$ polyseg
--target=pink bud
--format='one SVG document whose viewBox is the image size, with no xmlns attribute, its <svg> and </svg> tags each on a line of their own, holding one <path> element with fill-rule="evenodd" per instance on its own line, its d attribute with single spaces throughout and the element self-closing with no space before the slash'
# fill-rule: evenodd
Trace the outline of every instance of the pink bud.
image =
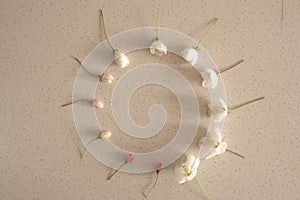
<svg viewBox="0 0 300 200">
<path fill-rule="evenodd" d="M 93 102 L 94 107 L 99 109 L 104 108 L 104 104 L 101 100 L 95 99 Z"/>
<path fill-rule="evenodd" d="M 111 75 L 107 74 L 103 74 L 101 77 L 101 81 L 107 83 L 112 83 L 112 82 L 114 79 L 115 78 Z"/>
<path fill-rule="evenodd" d="M 132 162 L 135 158 L 136 157 L 132 154 L 128 154 L 127 157 L 127 162 Z"/>
<path fill-rule="evenodd" d="M 157 166 L 157 170 L 160 171 L 161 170 L 163 166 L 162 163 L 159 163 Z"/>
</svg>

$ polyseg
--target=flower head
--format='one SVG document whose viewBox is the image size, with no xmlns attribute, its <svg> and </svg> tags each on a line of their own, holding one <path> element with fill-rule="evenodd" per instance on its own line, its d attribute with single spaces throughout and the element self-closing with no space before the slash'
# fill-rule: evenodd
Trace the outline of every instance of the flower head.
<svg viewBox="0 0 300 200">
<path fill-rule="evenodd" d="M 206 137 L 203 139 L 205 140 L 209 143 L 210 143 L 212 148 L 211 150 L 205 158 L 206 159 L 208 159 L 220 154 L 222 154 L 226 151 L 227 147 L 228 146 L 226 142 L 222 142 L 222 137 L 220 129 L 219 130 L 218 128 L 214 130 L 209 132 L 208 133 Z M 201 147 L 200 148 L 201 150 Z"/>
<path fill-rule="evenodd" d="M 163 166 L 162 163 L 158 163 L 157 167 L 157 171 L 160 171 L 161 170 Z"/>
<path fill-rule="evenodd" d="M 218 105 L 216 106 L 211 106 L 213 105 L 209 104 L 208 112 L 208 115 L 214 117 L 216 122 L 220 122 L 224 120 L 228 113 L 228 109 L 227 105 L 223 99 L 219 99 Z"/>
<path fill-rule="evenodd" d="M 218 128 L 214 130 L 209 132 L 208 132 L 207 136 L 201 139 L 200 143 L 199 141 L 200 153 L 200 158 L 203 158 L 208 159 L 214 157 L 214 156 L 222 154 L 227 151 L 233 154 L 242 158 L 244 158 L 246 157 L 234 151 L 227 148 L 228 146 L 228 144 L 227 143 L 222 141 L 222 137 L 221 132 Z"/>
<path fill-rule="evenodd" d="M 112 133 L 110 131 L 106 130 L 105 130 L 101 133 L 100 137 L 103 138 L 107 139 L 110 138 Z"/>
<path fill-rule="evenodd" d="M 206 69 L 205 70 L 201 72 L 201 76 L 203 80 L 202 85 L 204 88 L 208 88 L 213 89 L 217 86 L 218 80 L 218 76 L 216 72 L 217 71 L 215 71 L 211 69 L 208 68 Z"/>
<path fill-rule="evenodd" d="M 101 100 L 95 99 L 96 100 L 92 100 L 94 101 L 92 102 L 94 107 L 99 109 L 104 108 L 104 104 Z"/>
<path fill-rule="evenodd" d="M 160 40 L 156 39 L 151 45 L 150 47 L 150 51 L 153 55 L 162 56 L 163 54 L 167 54 L 167 49 L 166 45 L 163 44 Z"/>
<path fill-rule="evenodd" d="M 136 157 L 132 154 L 128 154 L 126 160 L 128 162 L 132 162 L 135 158 Z"/>
<path fill-rule="evenodd" d="M 102 76 L 100 77 L 102 82 L 109 83 L 109 84 L 112 83 L 113 79 L 114 81 L 114 77 L 112 75 L 106 74 L 102 74 L 104 75 L 100 75 Z"/>
<path fill-rule="evenodd" d="M 193 65 L 195 65 L 197 63 L 199 55 L 197 50 L 194 48 L 185 48 L 182 52 L 181 54 L 183 58 L 189 62 Z"/>
<path fill-rule="evenodd" d="M 182 184 L 193 179 L 194 179 L 197 174 L 197 171 L 200 163 L 200 159 L 194 155 L 193 154 L 189 154 L 187 155 L 186 156 L 186 161 L 183 163 L 175 167 L 175 169 L 176 181 L 180 184 Z"/>
<path fill-rule="evenodd" d="M 120 52 L 117 50 L 115 50 L 114 53 L 115 57 L 115 61 L 117 65 L 121 68 L 124 68 L 129 65 L 129 60 L 125 54 Z"/>
</svg>

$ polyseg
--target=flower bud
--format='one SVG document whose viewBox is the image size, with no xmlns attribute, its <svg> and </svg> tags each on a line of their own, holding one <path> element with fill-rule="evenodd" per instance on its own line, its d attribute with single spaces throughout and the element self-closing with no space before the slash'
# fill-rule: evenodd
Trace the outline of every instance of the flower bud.
<svg viewBox="0 0 300 200">
<path fill-rule="evenodd" d="M 107 139 L 111 136 L 111 132 L 107 130 L 104 130 L 101 134 L 101 138 L 103 138 Z"/>
<path fill-rule="evenodd" d="M 132 154 L 128 154 L 127 156 L 127 160 L 126 158 L 127 162 L 132 162 L 135 158 L 136 157 Z"/>
<path fill-rule="evenodd" d="M 106 83 L 110 83 L 108 84 L 112 83 L 112 82 L 114 79 L 115 78 L 111 75 L 107 74 L 103 74 L 101 77 L 101 81 Z"/>
<path fill-rule="evenodd" d="M 218 82 L 218 77 L 217 73 L 213 70 L 208 68 L 209 69 L 206 69 L 200 73 L 203 80 L 202 85 L 204 88 L 208 88 L 213 89 L 217 86 Z"/>
<path fill-rule="evenodd" d="M 121 68 L 124 68 L 129 65 L 129 60 L 125 54 L 121 53 L 117 50 L 114 52 L 115 56 L 115 61 L 117 65 Z"/>
<path fill-rule="evenodd" d="M 150 49 L 151 54 L 159 56 L 162 56 L 163 54 L 167 54 L 167 49 L 166 44 L 165 46 L 162 42 L 157 39 L 151 44 Z"/>
<path fill-rule="evenodd" d="M 104 103 L 100 100 L 96 99 L 93 101 L 93 105 L 94 107 L 99 109 L 104 108 Z"/>
<path fill-rule="evenodd" d="M 181 54 L 183 58 L 189 62 L 193 65 L 195 65 L 198 60 L 199 54 L 198 56 L 198 51 L 194 48 L 185 48 L 182 52 Z"/>
</svg>

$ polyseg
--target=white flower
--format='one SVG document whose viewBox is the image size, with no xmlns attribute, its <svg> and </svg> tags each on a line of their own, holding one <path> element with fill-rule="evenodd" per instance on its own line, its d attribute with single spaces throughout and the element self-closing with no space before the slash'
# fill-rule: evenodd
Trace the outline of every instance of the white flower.
<svg viewBox="0 0 300 200">
<path fill-rule="evenodd" d="M 195 65 L 198 59 L 199 55 L 198 56 L 198 51 L 194 48 L 185 48 L 182 52 L 181 54 L 183 58 L 189 62 L 193 65 Z"/>
<path fill-rule="evenodd" d="M 109 139 L 107 138 L 111 137 L 111 132 L 107 130 L 104 130 L 99 137 L 102 138 Z"/>
<path fill-rule="evenodd" d="M 112 75 L 108 74 L 102 74 L 100 77 L 101 81 L 107 83 L 111 84 L 114 79 L 114 77 Z"/>
<path fill-rule="evenodd" d="M 95 99 L 96 100 L 92 100 L 94 101 L 92 102 L 94 107 L 99 109 L 104 108 L 104 104 L 101 100 Z"/>
<path fill-rule="evenodd" d="M 222 142 L 222 137 L 221 132 L 219 129 L 215 129 L 214 131 L 208 133 L 207 136 L 202 139 L 199 144 L 200 148 L 200 153 L 201 155 L 201 151 L 207 151 L 203 149 L 205 148 L 204 144 L 205 146 L 206 144 L 206 149 L 209 144 L 210 144 L 210 148 L 211 150 L 205 158 L 206 159 L 208 159 L 220 154 L 222 154 L 226 151 L 227 147 L 228 146 L 226 142 Z"/>
<path fill-rule="evenodd" d="M 187 154 L 186 157 L 186 161 L 183 163 L 175 167 L 175 169 L 176 181 L 180 184 L 182 184 L 193 179 L 194 179 L 197 174 L 198 166 L 199 168 L 200 161 L 199 157 L 193 154 Z"/>
<path fill-rule="evenodd" d="M 215 106 L 215 107 L 210 104 L 209 103 L 208 114 L 211 115 L 212 115 L 212 118 L 213 116 L 215 122 L 220 122 L 224 120 L 228 113 L 228 108 L 226 104 L 223 99 L 219 99 L 219 105 Z"/>
<path fill-rule="evenodd" d="M 209 88 L 213 89 L 217 86 L 218 80 L 218 76 L 216 72 L 216 71 L 213 70 L 208 68 L 201 72 L 201 76 L 203 80 L 202 85 L 205 88 Z"/>
<path fill-rule="evenodd" d="M 150 48 L 150 52 L 154 55 L 161 56 L 164 54 L 167 54 L 167 49 L 166 45 L 165 45 L 160 41 L 157 39 L 151 44 Z"/>
<path fill-rule="evenodd" d="M 115 61 L 117 65 L 121 68 L 124 68 L 129 65 L 129 60 L 125 54 L 121 53 L 117 50 L 115 50 L 114 53 L 115 57 Z"/>
</svg>

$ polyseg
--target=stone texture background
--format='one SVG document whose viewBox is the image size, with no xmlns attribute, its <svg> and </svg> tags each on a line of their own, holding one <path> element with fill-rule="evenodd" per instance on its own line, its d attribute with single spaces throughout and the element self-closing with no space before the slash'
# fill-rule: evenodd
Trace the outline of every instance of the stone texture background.
<svg viewBox="0 0 300 200">
<path fill-rule="evenodd" d="M 104 39 L 99 26 L 99 8 L 104 9 L 107 28 L 110 35 L 136 27 L 155 26 L 155 16 L 158 4 L 161 8 L 161 25 L 187 34 L 198 40 L 208 26 L 208 22 L 216 16 L 221 20 L 203 44 L 219 66 L 226 66 L 244 57 L 244 64 L 222 76 L 226 88 L 228 101 L 231 106 L 264 95 L 266 100 L 233 113 L 227 117 L 223 131 L 225 139 L 232 148 L 246 155 L 246 159 L 241 159 L 229 154 L 225 154 L 201 163 L 198 176 L 213 200 L 219 199 L 292 200 L 299 199 L 300 171 L 299 127 L 300 67 L 299 46 L 300 22 L 300 2 L 296 0 L 284 1 L 282 21 L 282 0 L 250 1 L 209 0 L 153 1 L 140 0 L 132 1 L 99 0 L 83 1 L 41 1 L 1 0 L 0 26 L 0 199 L 111 199 L 144 199 L 142 193 L 154 179 L 154 174 L 135 175 L 120 173 L 109 182 L 104 180 L 110 170 L 87 154 L 83 160 L 79 160 L 78 149 L 80 145 L 74 125 L 70 108 L 61 109 L 60 105 L 70 100 L 74 80 L 78 67 L 68 56 L 76 55 L 83 59 L 98 43 Z M 194 182 L 179 186 L 173 179 L 173 165 L 161 172 L 158 186 L 147 199 L 201 199 L 201 194 Z M 142 94 L 151 92 L 152 88 L 146 88 L 133 96 L 133 114 L 142 124 L 147 122 L 138 110 L 137 103 L 145 101 L 151 106 L 152 100 L 148 103 Z M 176 108 L 176 102 L 161 100 L 169 109 Z M 168 92 L 158 87 L 157 91 L 163 93 Z M 107 124 L 114 123 L 107 118 Z M 168 141 L 170 136 L 166 135 Z"/>
</svg>

